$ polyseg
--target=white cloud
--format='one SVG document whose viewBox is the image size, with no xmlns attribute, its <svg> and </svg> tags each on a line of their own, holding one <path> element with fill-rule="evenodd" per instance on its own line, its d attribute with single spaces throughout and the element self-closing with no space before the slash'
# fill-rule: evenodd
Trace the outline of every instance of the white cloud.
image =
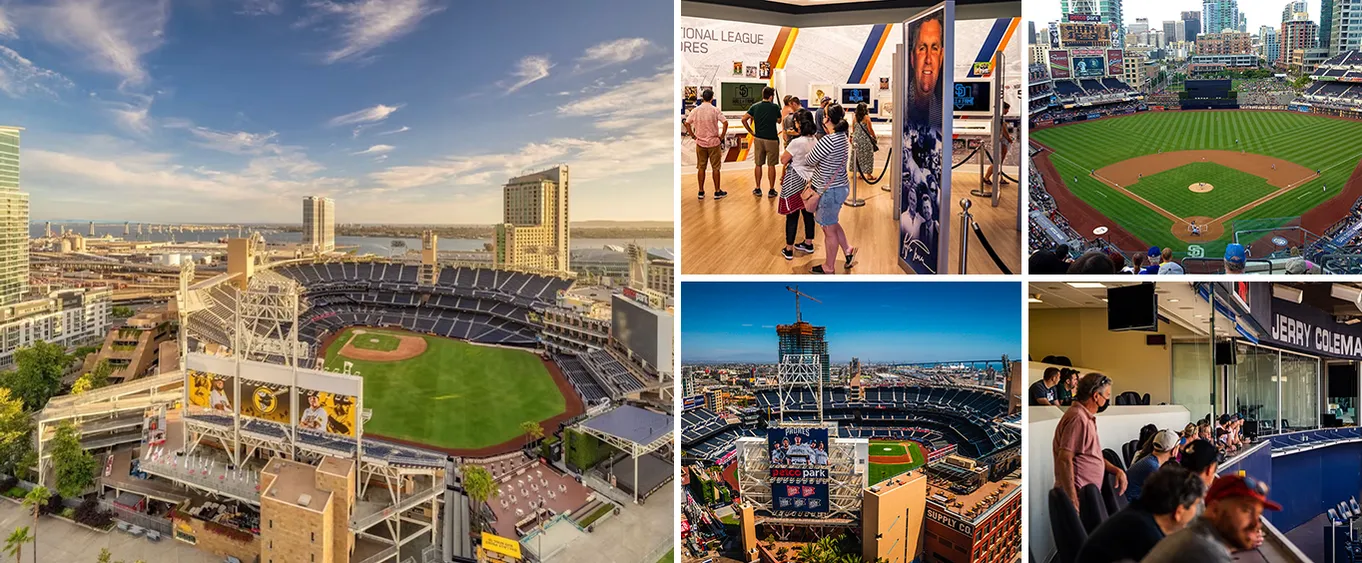
<svg viewBox="0 0 1362 563">
<path fill-rule="evenodd" d="M 17 37 L 17 32 L 14 25 L 6 16 L 4 7 L 0 5 L 0 38 L 13 38 Z"/>
<path fill-rule="evenodd" d="M 150 115 L 150 109 L 154 100 L 152 96 L 132 94 L 129 102 L 119 101 L 103 102 L 116 125 L 130 133 L 141 136 L 147 135 L 150 131 L 153 121 Z"/>
<path fill-rule="evenodd" d="M 374 145 L 362 151 L 351 153 L 354 156 L 369 154 L 381 154 L 390 152 L 396 148 L 394 146 L 381 144 L 377 145 Z"/>
<path fill-rule="evenodd" d="M 358 0 L 346 2 L 323 0 L 308 2 L 307 7 L 312 13 L 297 25 L 305 28 L 321 21 L 336 21 L 334 28 L 340 45 L 326 54 L 323 61 L 329 64 L 350 60 L 362 60 L 372 51 L 413 31 L 421 20 L 444 9 L 432 0 Z"/>
<path fill-rule="evenodd" d="M 596 128 L 606 130 L 625 129 L 650 123 L 657 115 L 665 116 L 671 108 L 671 73 L 662 73 L 648 78 L 635 78 L 601 92 L 558 107 L 559 114 L 568 117 L 585 117 L 593 119 L 593 124 Z"/>
<path fill-rule="evenodd" d="M 169 0 L 57 0 L 32 6 L 13 7 L 9 13 L 19 24 L 36 29 L 49 41 L 82 54 L 89 65 L 96 70 L 122 78 L 123 85 L 138 86 L 150 79 L 142 57 L 160 47 L 164 41 L 164 32 L 169 16 Z"/>
<path fill-rule="evenodd" d="M 379 104 L 374 106 L 332 118 L 328 123 L 332 126 L 350 125 L 368 123 L 372 123 L 384 120 L 393 113 L 402 108 L 405 104 L 400 104 L 393 106 Z"/>
<path fill-rule="evenodd" d="M 584 53 L 577 61 L 579 69 L 601 68 L 607 66 L 634 61 L 659 50 L 652 42 L 643 38 L 623 38 L 600 43 L 586 49 Z"/>
<path fill-rule="evenodd" d="M 377 136 L 383 136 L 401 133 L 411 130 L 409 126 L 403 126 L 398 129 L 389 131 L 387 131 L 378 133 Z"/>
<path fill-rule="evenodd" d="M 0 91 L 11 97 L 16 98 L 35 92 L 40 92 L 53 96 L 57 96 L 57 90 L 67 89 L 74 86 L 72 82 L 59 73 L 37 66 L 14 50 L 0 45 Z M 1 19 L 4 13 L 0 13 Z M 0 26 L 4 22 L 0 20 Z"/>
<path fill-rule="evenodd" d="M 551 63 L 547 56 L 526 56 L 518 62 L 516 70 L 511 75 L 517 80 L 508 86 L 503 82 L 497 84 L 507 88 L 506 94 L 512 93 L 532 83 L 543 79 L 549 76 L 551 70 L 555 65 Z"/>
<path fill-rule="evenodd" d="M 238 14 L 251 16 L 274 15 L 279 15 L 282 11 L 282 7 L 278 0 L 241 0 L 241 6 L 237 12 Z"/>
</svg>

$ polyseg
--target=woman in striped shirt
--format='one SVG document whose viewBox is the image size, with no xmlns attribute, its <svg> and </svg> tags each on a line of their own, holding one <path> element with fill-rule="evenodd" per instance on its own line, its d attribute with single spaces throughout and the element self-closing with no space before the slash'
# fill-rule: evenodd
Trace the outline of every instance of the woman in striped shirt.
<svg viewBox="0 0 1362 563">
<path fill-rule="evenodd" d="M 813 267 L 814 274 L 834 274 L 836 254 L 839 248 L 845 253 L 845 266 L 848 271 L 852 268 L 855 248 L 850 245 L 845 232 L 839 222 L 839 213 L 849 195 L 850 189 L 847 173 L 850 141 L 848 133 L 850 126 L 845 119 L 845 111 L 840 104 L 833 104 L 826 111 L 821 125 L 828 134 L 818 140 L 810 155 L 810 164 L 815 168 L 815 179 L 812 187 L 820 195 L 815 213 L 816 222 L 822 227 L 825 239 L 826 257 L 825 263 Z"/>
</svg>

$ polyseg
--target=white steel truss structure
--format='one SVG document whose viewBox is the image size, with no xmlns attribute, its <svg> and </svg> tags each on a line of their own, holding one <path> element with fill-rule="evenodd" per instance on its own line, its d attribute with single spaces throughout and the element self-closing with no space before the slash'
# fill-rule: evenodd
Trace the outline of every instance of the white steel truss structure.
<svg viewBox="0 0 1362 563">
<path fill-rule="evenodd" d="M 279 363 L 281 357 L 283 365 L 298 366 L 298 361 L 309 358 L 312 352 L 308 346 L 298 341 L 297 332 L 301 289 L 298 282 L 269 270 L 264 270 L 256 273 L 248 282 L 247 290 L 239 294 L 237 301 L 237 349 L 241 359 Z"/>
<path fill-rule="evenodd" d="M 780 418 L 780 425 L 804 425 L 823 426 L 822 379 L 821 362 L 819 356 L 814 354 L 785 354 L 778 366 L 777 385 L 781 411 Z M 790 405 L 798 403 L 794 396 L 802 389 L 813 389 L 817 418 L 811 425 L 808 421 L 787 421 L 785 417 Z"/>
<path fill-rule="evenodd" d="M 581 422 L 573 427 L 577 431 L 591 435 L 628 454 L 634 462 L 633 484 L 634 492 L 634 500 L 637 505 L 639 499 L 638 458 L 653 452 L 664 450 L 671 451 L 674 440 L 674 430 L 670 430 L 656 437 L 652 442 L 644 444 L 625 439 L 590 427 Z"/>
</svg>

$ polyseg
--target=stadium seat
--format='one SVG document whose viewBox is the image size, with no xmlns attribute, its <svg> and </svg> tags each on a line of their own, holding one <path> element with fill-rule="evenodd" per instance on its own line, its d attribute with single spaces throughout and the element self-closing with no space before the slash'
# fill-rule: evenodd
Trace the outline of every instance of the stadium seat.
<svg viewBox="0 0 1362 563">
<path fill-rule="evenodd" d="M 1124 494 L 1117 494 L 1115 490 L 1115 475 L 1111 473 L 1105 473 L 1103 481 L 1103 485 L 1101 491 L 1105 508 L 1108 515 L 1114 514 L 1124 508 L 1127 503 Z"/>
<path fill-rule="evenodd" d="M 1107 509 L 1100 490 L 1096 484 L 1087 484 L 1078 491 L 1080 502 L 1080 510 L 1079 515 L 1086 533 L 1092 533 L 1108 516 Z"/>
<path fill-rule="evenodd" d="M 1049 510 L 1051 530 L 1058 554 L 1058 563 L 1075 563 L 1083 543 L 1087 540 L 1088 532 L 1068 496 L 1057 487 L 1052 489 L 1049 494 Z"/>
</svg>

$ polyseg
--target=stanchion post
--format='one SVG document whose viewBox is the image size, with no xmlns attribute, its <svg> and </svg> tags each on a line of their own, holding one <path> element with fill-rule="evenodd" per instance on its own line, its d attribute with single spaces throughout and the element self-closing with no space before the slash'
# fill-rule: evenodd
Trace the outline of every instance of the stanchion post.
<svg viewBox="0 0 1362 563">
<path fill-rule="evenodd" d="M 967 274 L 967 259 L 969 235 L 970 234 L 969 227 L 971 220 L 969 209 L 973 203 L 967 198 L 961 198 L 959 204 L 961 208 L 960 243 L 960 249 L 959 274 Z"/>
<path fill-rule="evenodd" d="M 854 169 L 856 173 L 852 175 L 852 180 L 851 184 L 852 190 L 851 195 L 843 205 L 850 207 L 860 207 L 865 205 L 865 200 L 858 197 L 858 188 L 860 181 L 860 173 L 859 164 L 855 162 L 855 154 L 853 149 L 848 157 L 849 168 Z"/>
</svg>

